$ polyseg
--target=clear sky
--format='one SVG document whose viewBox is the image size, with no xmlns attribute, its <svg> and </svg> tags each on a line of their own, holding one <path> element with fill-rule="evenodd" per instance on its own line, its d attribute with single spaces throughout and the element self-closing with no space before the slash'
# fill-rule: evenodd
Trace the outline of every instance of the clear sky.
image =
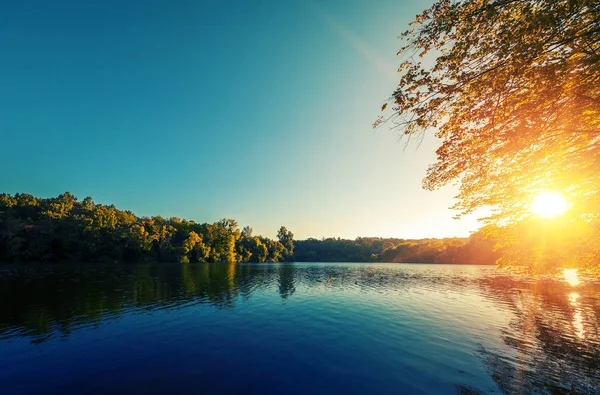
<svg viewBox="0 0 600 395">
<path fill-rule="evenodd" d="M 387 128 L 371 129 L 380 107 L 397 85 L 397 35 L 406 29 L 408 22 L 432 1 L 396 0 L 322 0 L 156 1 L 150 0 L 48 1 L 5 1 L 0 16 L 0 135 L 2 143 L 0 159 L 0 192 L 27 192 L 47 198 L 68 190 L 81 199 L 90 195 L 97 202 L 128 209 L 141 216 L 160 215 L 212 222 L 224 217 L 235 218 L 241 226 L 250 225 L 257 234 L 273 237 L 281 224 L 295 233 L 295 238 L 376 236 L 405 238 L 465 236 L 479 226 L 473 218 L 455 221 L 450 207 L 456 192 L 451 186 L 435 192 L 421 190 L 421 180 L 439 142 L 427 135 L 421 146 L 398 143 L 398 136 Z"/>
</svg>

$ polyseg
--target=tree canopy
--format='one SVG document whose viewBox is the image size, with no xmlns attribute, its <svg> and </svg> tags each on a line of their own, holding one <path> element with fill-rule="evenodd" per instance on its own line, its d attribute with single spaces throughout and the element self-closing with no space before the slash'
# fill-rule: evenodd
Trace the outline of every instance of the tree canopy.
<svg viewBox="0 0 600 395">
<path fill-rule="evenodd" d="M 54 198 L 39 198 L 29 194 L 0 194 L 0 262 L 49 261 L 59 260 L 93 262 L 179 262 L 184 263 L 207 262 L 276 262 L 283 261 L 374 262 L 451 263 L 493 264 L 497 256 L 490 253 L 496 241 L 477 233 L 468 238 L 410 240 L 374 238 L 305 240 L 295 241 L 293 233 L 283 226 L 279 228 L 276 240 L 254 235 L 251 227 L 247 226 L 240 231 L 237 220 L 226 218 L 211 224 L 196 222 L 180 218 L 138 217 L 131 212 L 96 203 L 90 197 L 80 201 L 68 191 Z"/>
<path fill-rule="evenodd" d="M 247 227 L 240 231 L 236 220 L 225 218 L 213 224 L 206 223 L 202 224 L 176 217 L 165 219 L 159 216 L 149 217 L 138 217 L 128 211 L 119 210 L 113 205 L 96 204 L 90 197 L 80 201 L 68 191 L 54 198 L 38 198 L 30 194 L 0 194 L 0 262 L 71 260 L 80 261 L 123 261 L 142 262 L 146 261 L 183 262 L 260 262 L 271 261 L 276 262 L 291 258 L 294 246 L 293 234 L 281 226 L 279 236 L 284 229 L 285 245 L 261 236 L 253 237 L 251 228 Z"/>
<path fill-rule="evenodd" d="M 491 211 L 483 222 L 503 226 L 503 240 L 518 239 L 516 227 L 523 227 L 522 221 L 532 222 L 531 206 L 535 196 L 543 191 L 560 191 L 572 205 L 562 220 L 565 226 L 575 222 L 578 229 L 587 228 L 586 241 L 591 232 L 598 238 L 598 225 L 591 225 L 600 212 L 600 0 L 465 0 L 461 1 L 437 0 L 433 6 L 419 14 L 400 38 L 404 42 L 398 53 L 403 58 L 399 68 L 400 81 L 390 100 L 391 114 L 384 104 L 384 115 L 373 125 L 388 124 L 410 140 L 433 130 L 441 142 L 435 163 L 431 164 L 423 181 L 425 189 L 435 189 L 448 184 L 459 186 L 455 208 L 459 216 L 487 207 Z M 596 248 L 586 252 L 586 263 L 597 262 L 600 251 Z M 512 229 L 511 237 L 505 232 Z"/>
<path fill-rule="evenodd" d="M 467 0 L 461 1 L 439 0 L 411 23 L 411 28 L 401 35 L 404 44 L 398 54 L 404 58 L 399 68 L 400 82 L 392 97 L 392 114 L 376 123 L 390 122 L 403 133 L 412 136 L 434 128 L 442 143 L 437 152 L 437 161 L 430 166 L 423 184 L 426 189 L 434 189 L 455 181 L 460 189 L 456 208 L 463 214 L 485 206 L 492 208 L 491 221 L 513 221 L 522 218 L 534 193 L 547 189 L 559 189 L 574 203 L 573 212 L 579 215 L 598 215 L 600 194 L 600 0 Z"/>
</svg>

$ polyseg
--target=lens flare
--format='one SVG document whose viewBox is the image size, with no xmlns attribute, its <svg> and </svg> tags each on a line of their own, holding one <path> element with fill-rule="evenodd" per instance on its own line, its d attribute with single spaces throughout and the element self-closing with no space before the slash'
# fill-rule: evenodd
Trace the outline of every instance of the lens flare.
<svg viewBox="0 0 600 395">
<path fill-rule="evenodd" d="M 554 192 L 543 192 L 536 196 L 531 206 L 531 211 L 536 214 L 542 217 L 548 218 L 556 216 L 564 213 L 568 207 L 567 201 L 561 194 Z"/>
</svg>

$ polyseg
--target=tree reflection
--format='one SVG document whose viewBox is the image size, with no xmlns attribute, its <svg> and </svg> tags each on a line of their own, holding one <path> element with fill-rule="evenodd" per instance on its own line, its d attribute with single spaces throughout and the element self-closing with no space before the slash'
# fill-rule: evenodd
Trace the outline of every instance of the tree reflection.
<svg viewBox="0 0 600 395">
<path fill-rule="evenodd" d="M 282 299 L 286 299 L 295 292 L 294 277 L 294 269 L 292 264 L 280 264 L 278 270 L 279 292 Z"/>
<path fill-rule="evenodd" d="M 272 270 L 255 276 L 252 265 L 202 263 L 198 264 L 158 264 L 99 266 L 88 265 L 73 269 L 58 266 L 4 269 L 0 272 L 0 339 L 18 335 L 31 337 L 33 342 L 43 341 L 56 335 L 65 336 L 74 328 L 99 324 L 103 320 L 119 315 L 123 312 L 138 309 L 150 310 L 164 306 L 174 306 L 192 300 L 212 305 L 220 309 L 234 308 L 236 298 L 241 294 L 248 299 L 257 281 L 270 282 L 264 276 L 274 278 Z"/>
<path fill-rule="evenodd" d="M 233 309 L 240 301 L 249 299 L 267 289 L 266 294 L 287 300 L 310 287 L 317 292 L 347 291 L 358 297 L 383 291 L 388 296 L 399 296 L 414 289 L 432 291 L 441 295 L 451 291 L 466 295 L 480 294 L 488 300 L 493 300 L 503 313 L 510 317 L 510 323 L 501 328 L 500 336 L 505 346 L 499 350 L 481 347 L 479 353 L 485 366 L 502 391 L 509 393 L 594 393 L 595 388 L 600 388 L 600 336 L 598 330 L 600 311 L 600 284 L 584 283 L 572 288 L 567 282 L 500 275 L 468 275 L 468 271 L 445 272 L 430 268 L 414 269 L 389 265 L 351 265 L 251 264 L 185 263 L 181 264 L 89 266 L 73 267 L 53 266 L 12 268 L 4 266 L 0 272 L 0 340 L 22 335 L 38 343 L 57 336 L 67 336 L 71 331 L 105 323 L 121 315 L 160 308 L 169 308 L 196 303 L 206 304 L 218 309 Z M 457 385 L 459 393 L 478 393 L 476 388 Z"/>
<path fill-rule="evenodd" d="M 249 299 L 257 287 L 267 287 L 277 283 L 280 296 L 285 299 L 294 294 L 296 273 L 292 264 L 268 265 L 205 263 L 112 265 L 107 266 L 87 265 L 77 268 L 58 266 L 46 266 L 23 268 L 4 267 L 0 274 L 0 339 L 15 336 L 30 336 L 34 342 L 44 341 L 54 336 L 66 336 L 74 328 L 95 325 L 119 315 L 123 312 L 139 309 L 150 310 L 160 307 L 174 307 L 185 302 L 194 301 L 208 304 L 220 309 L 233 309 L 238 298 Z"/>
<path fill-rule="evenodd" d="M 503 331 L 502 340 L 515 352 L 514 356 L 497 353 L 481 347 L 481 353 L 484 363 L 501 389 L 508 393 L 594 393 L 600 386 L 600 337 L 598 331 L 600 312 L 600 304 L 597 296 L 600 289 L 599 284 L 582 284 L 575 293 L 572 287 L 564 282 L 545 280 L 520 279 L 516 277 L 502 277 L 481 280 L 480 284 L 485 293 L 492 296 L 508 306 L 513 313 L 509 330 Z"/>
</svg>

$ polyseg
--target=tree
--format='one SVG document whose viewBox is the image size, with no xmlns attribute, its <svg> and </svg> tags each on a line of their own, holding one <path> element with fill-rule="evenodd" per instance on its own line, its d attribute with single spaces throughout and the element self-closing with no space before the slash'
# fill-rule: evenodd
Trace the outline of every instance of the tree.
<svg viewBox="0 0 600 395">
<path fill-rule="evenodd" d="M 283 255 L 286 260 L 291 259 L 294 253 L 294 249 L 293 234 L 290 230 L 289 232 L 285 226 L 281 226 L 277 234 L 278 240 L 282 244 L 284 248 Z"/>
<path fill-rule="evenodd" d="M 68 191 L 56 197 L 38 198 L 29 194 L 0 194 L 0 262 L 46 261 L 57 260 L 87 261 L 176 262 L 192 263 L 209 261 L 235 263 L 243 261 L 263 262 L 267 260 L 279 261 L 284 255 L 284 247 L 280 242 L 252 236 L 252 228 L 246 226 L 241 232 L 235 220 L 225 218 L 213 224 L 199 224 L 193 221 L 174 217 L 166 219 L 159 216 L 139 218 L 129 211 L 119 210 L 113 205 L 96 204 L 89 196 L 80 201 Z M 285 229 L 284 236 L 291 242 L 292 234 Z"/>
<path fill-rule="evenodd" d="M 211 247 L 210 256 L 210 260 L 217 262 L 239 262 L 239 257 L 235 250 L 236 242 L 241 237 L 241 232 L 239 231 L 237 221 L 231 219 L 223 218 L 215 224 L 208 226 L 208 235 Z"/>
<path fill-rule="evenodd" d="M 204 262 L 209 255 L 210 251 L 210 248 L 204 245 L 202 238 L 195 231 L 190 231 L 188 237 L 183 241 L 181 249 L 180 263 L 199 262 Z"/>
<path fill-rule="evenodd" d="M 523 218 L 534 194 L 545 189 L 560 189 L 574 205 L 572 213 L 577 216 L 599 216 L 600 210 L 600 63 L 600 0 L 466 0 L 462 1 L 438 0 L 434 5 L 416 17 L 409 30 L 400 35 L 404 43 L 398 54 L 405 58 L 399 68 L 401 75 L 399 86 L 392 96 L 393 113 L 386 118 L 380 117 L 375 126 L 388 121 L 409 138 L 422 135 L 426 130 L 437 128 L 436 136 L 442 140 L 435 163 L 430 166 L 423 183 L 425 188 L 434 189 L 455 181 L 460 188 L 455 207 L 463 215 L 481 207 L 491 207 L 492 213 L 486 220 L 492 223 L 509 223 Z"/>
<path fill-rule="evenodd" d="M 253 230 L 251 227 L 247 226 L 241 230 L 241 236 L 237 239 L 235 247 L 236 252 L 238 256 L 238 260 L 242 262 L 248 262 L 253 261 L 252 258 L 253 253 L 255 244 L 254 241 L 255 238 L 252 236 Z"/>
<path fill-rule="evenodd" d="M 268 250 L 266 245 L 262 243 L 262 241 L 257 237 L 250 237 L 245 239 L 245 248 L 250 252 L 249 261 L 252 262 L 265 262 L 268 257 Z"/>
<path fill-rule="evenodd" d="M 564 242 L 564 251 L 583 245 L 590 246 L 589 240 L 600 238 L 600 230 L 590 223 L 600 216 L 600 24 L 600 0 L 466 0 L 462 1 L 438 0 L 433 6 L 419 14 L 401 38 L 404 42 L 398 53 L 404 58 L 399 68 L 401 82 L 392 96 L 392 114 L 378 119 L 374 126 L 388 122 L 409 139 L 422 136 L 428 130 L 437 129 L 436 136 L 441 139 L 436 162 L 429 167 L 423 184 L 426 189 L 435 189 L 453 182 L 460 187 L 454 207 L 462 216 L 483 207 L 489 208 L 491 214 L 482 220 L 487 224 L 501 225 L 501 250 L 505 264 L 522 263 L 547 268 L 569 265 L 596 265 L 599 256 L 594 248 L 585 251 L 577 263 L 567 263 L 548 247 L 543 239 L 532 240 L 526 245 L 517 241 L 525 226 L 520 222 L 533 223 L 529 209 L 536 195 L 545 190 L 559 190 L 574 205 L 561 220 L 544 225 L 577 229 L 580 239 Z M 582 226 L 581 219 L 590 226 Z M 583 234 L 581 228 L 591 233 Z"/>
<path fill-rule="evenodd" d="M 267 255 L 264 261 L 274 262 L 278 262 L 282 260 L 285 248 L 280 242 L 276 240 L 272 240 L 261 236 L 257 237 L 260 243 L 265 246 L 267 250 Z M 256 246 L 261 250 L 263 248 Z"/>
<path fill-rule="evenodd" d="M 248 238 L 252 237 L 253 233 L 253 229 L 249 226 L 247 226 L 242 229 L 242 234 L 241 232 L 242 237 Z"/>
</svg>

